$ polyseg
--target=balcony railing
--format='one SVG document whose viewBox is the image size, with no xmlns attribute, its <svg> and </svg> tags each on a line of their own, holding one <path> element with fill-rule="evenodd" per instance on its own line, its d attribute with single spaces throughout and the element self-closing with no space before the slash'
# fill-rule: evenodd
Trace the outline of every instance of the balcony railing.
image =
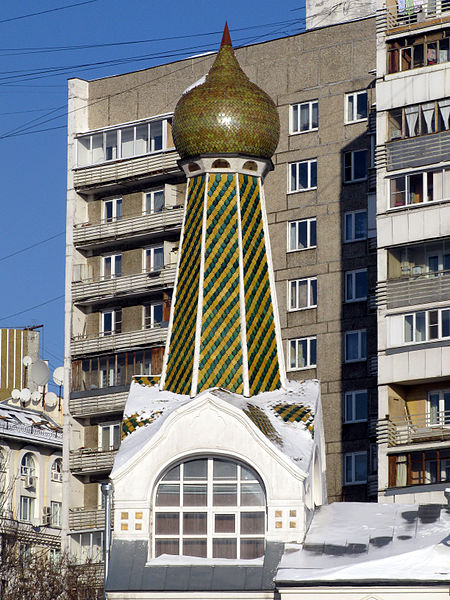
<svg viewBox="0 0 450 600">
<path fill-rule="evenodd" d="M 103 450 L 88 448 L 84 448 L 71 451 L 69 460 L 70 470 L 76 474 L 105 473 L 111 472 L 115 455 L 118 450 L 101 451 Z"/>
<path fill-rule="evenodd" d="M 72 339 L 71 346 L 71 351 L 73 356 L 105 351 L 123 350 L 127 348 L 155 344 L 162 345 L 165 343 L 167 335 L 167 327 L 153 327 L 155 328 L 145 329 L 123 333 L 103 336 L 87 337 L 82 336 Z"/>
<path fill-rule="evenodd" d="M 74 187 L 79 190 L 88 189 L 109 185 L 120 182 L 127 179 L 144 178 L 148 179 L 152 176 L 179 171 L 177 163 L 179 156 L 175 150 L 167 151 L 135 158 L 128 158 L 102 164 L 101 165 L 78 168 L 74 169 L 73 177 L 74 179 Z"/>
<path fill-rule="evenodd" d="M 161 287 L 173 287 L 175 281 L 176 265 L 169 265 L 158 271 L 137 273 L 135 274 L 112 278 L 92 281 L 86 280 L 72 283 L 72 298 L 74 302 L 80 302 L 88 299 L 90 304 L 97 299 L 111 298 L 120 294 L 141 293 L 149 292 L 149 290 Z"/>
<path fill-rule="evenodd" d="M 55 445 L 62 445 L 62 433 L 60 429 L 51 430 L 47 427 L 30 426 L 23 424 L 10 422 L 6 420 L 0 419 L 0 433 L 9 437 L 14 437 L 46 442 L 49 442 Z"/>
<path fill-rule="evenodd" d="M 105 509 L 100 507 L 94 508 L 89 508 L 81 507 L 79 508 L 73 508 L 69 509 L 69 529 L 72 531 L 90 529 L 104 529 L 105 521 Z"/>
<path fill-rule="evenodd" d="M 449 0 L 428 0 L 430 1 L 416 2 L 412 5 L 404 1 L 400 6 L 398 2 L 387 3 L 388 7 L 384 9 L 380 12 L 380 20 L 382 27 L 388 30 L 402 28 L 407 30 L 413 28 L 418 28 L 433 21 L 440 22 L 446 20 L 450 15 L 450 4 Z"/>
<path fill-rule="evenodd" d="M 440 271 L 433 273 L 429 273 L 409 278 L 380 282 L 377 287 L 377 301 L 378 305 L 382 304 L 386 306 L 388 310 L 405 306 L 410 306 L 450 300 L 450 271 Z"/>
<path fill-rule="evenodd" d="M 100 240 L 102 241 L 116 240 L 122 238 L 141 235 L 147 232 L 154 232 L 163 231 L 170 228 L 172 230 L 181 227 L 183 216 L 183 207 L 175 207 L 173 208 L 167 208 L 160 212 L 151 214 L 141 214 L 109 222 L 102 221 L 100 222 L 77 224 L 74 229 L 73 236 L 75 247 L 89 246 L 94 244 Z"/>
<path fill-rule="evenodd" d="M 69 404 L 71 415 L 77 417 L 81 417 L 94 416 L 98 414 L 109 414 L 123 411 L 128 394 L 128 392 L 120 392 L 120 393 L 91 396 L 87 396 L 82 398 L 70 399 Z"/>
<path fill-rule="evenodd" d="M 378 423 L 377 432 L 378 443 L 385 443 L 389 446 L 395 446 L 420 443 L 450 440 L 450 411 L 442 411 L 433 415 L 425 414 L 410 415 L 402 417 L 380 419 Z"/>
<path fill-rule="evenodd" d="M 386 146 L 387 158 L 387 171 L 408 168 L 414 168 L 437 163 L 447 160 L 450 153 L 450 130 L 388 142 Z"/>
</svg>

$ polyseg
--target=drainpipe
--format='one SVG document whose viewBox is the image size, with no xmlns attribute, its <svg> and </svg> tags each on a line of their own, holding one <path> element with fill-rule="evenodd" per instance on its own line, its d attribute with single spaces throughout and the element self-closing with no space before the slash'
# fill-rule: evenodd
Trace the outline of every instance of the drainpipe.
<svg viewBox="0 0 450 600">
<path fill-rule="evenodd" d="M 101 483 L 101 490 L 104 498 L 105 514 L 104 541 L 104 599 L 106 600 L 106 583 L 108 574 L 110 557 L 111 537 L 111 511 L 113 492 L 113 484 L 110 482 Z"/>
</svg>

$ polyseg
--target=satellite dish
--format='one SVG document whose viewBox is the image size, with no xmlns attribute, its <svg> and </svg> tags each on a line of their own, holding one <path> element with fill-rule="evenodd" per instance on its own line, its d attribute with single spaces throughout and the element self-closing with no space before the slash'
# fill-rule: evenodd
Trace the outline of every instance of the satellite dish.
<svg viewBox="0 0 450 600">
<path fill-rule="evenodd" d="M 48 392 L 45 396 L 45 404 L 46 408 L 52 409 L 56 407 L 57 402 L 58 398 L 56 394 L 53 392 Z"/>
<path fill-rule="evenodd" d="M 41 393 L 38 391 L 33 391 L 31 394 L 31 399 L 33 403 L 33 404 L 37 404 L 40 402 L 41 398 Z"/>
<path fill-rule="evenodd" d="M 63 385 L 64 377 L 64 368 L 63 366 L 59 366 L 54 370 L 53 375 L 53 380 L 56 385 L 61 386 Z"/>
<path fill-rule="evenodd" d="M 20 399 L 21 395 L 21 394 L 20 390 L 16 389 L 13 389 L 11 393 L 11 396 L 14 401 L 18 401 Z"/>
<path fill-rule="evenodd" d="M 29 367 L 32 363 L 32 358 L 29 356 L 27 355 L 23 357 L 23 364 L 25 367 Z"/>
<path fill-rule="evenodd" d="M 31 393 L 30 389 L 26 388 L 23 388 L 20 393 L 20 397 L 23 401 L 27 402 L 29 401 L 31 397 Z"/>
<path fill-rule="evenodd" d="M 44 386 L 48 383 L 50 376 L 50 372 L 47 363 L 42 360 L 38 360 L 31 365 L 31 378 L 34 383 L 38 385 Z"/>
</svg>

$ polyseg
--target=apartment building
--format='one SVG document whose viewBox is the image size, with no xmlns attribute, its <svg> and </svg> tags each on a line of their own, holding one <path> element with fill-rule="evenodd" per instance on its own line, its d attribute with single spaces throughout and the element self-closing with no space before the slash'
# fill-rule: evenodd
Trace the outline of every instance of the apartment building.
<svg viewBox="0 0 450 600">
<path fill-rule="evenodd" d="M 31 378 L 27 366 L 23 363 L 24 356 L 29 356 L 33 360 L 38 360 L 39 354 L 39 332 L 32 329 L 6 329 L 0 329 L 0 401 L 10 397 L 13 389 L 19 389 L 31 386 L 32 390 L 37 388 Z"/>
<path fill-rule="evenodd" d="M 375 48 L 375 18 L 364 18 L 238 49 L 235 54 L 247 75 L 276 101 L 281 123 L 280 143 L 273 159 L 274 171 L 267 180 L 265 194 L 284 354 L 290 380 L 320 378 L 327 452 L 327 481 L 330 500 L 375 500 L 377 491 L 375 423 L 377 418 L 376 315 L 373 292 L 376 282 L 375 176 L 373 154 L 375 145 L 374 90 Z M 215 56 L 208 55 L 95 81 L 69 80 L 69 101 L 66 301 L 65 476 L 69 510 L 64 521 L 74 549 L 95 555 L 100 551 L 104 512 L 101 507 L 100 483 L 107 478 L 120 442 L 120 423 L 131 377 L 160 374 L 167 330 L 187 184 L 172 141 L 171 116 L 181 93 L 207 73 Z"/>
<path fill-rule="evenodd" d="M 379 495 L 383 501 L 411 503 L 415 501 L 440 503 L 444 501 L 443 491 L 450 479 L 450 439 L 448 425 L 450 421 L 450 234 L 449 142 L 450 86 L 448 75 L 450 60 L 450 5 L 440 2 L 416 2 L 413 6 L 394 2 L 380 10 L 377 43 L 377 186 L 378 271 L 379 415 Z"/>
</svg>

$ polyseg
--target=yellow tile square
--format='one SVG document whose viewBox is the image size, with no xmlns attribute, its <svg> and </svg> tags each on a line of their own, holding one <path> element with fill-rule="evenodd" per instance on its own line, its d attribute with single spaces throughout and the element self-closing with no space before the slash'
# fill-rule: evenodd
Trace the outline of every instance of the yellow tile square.
<svg viewBox="0 0 450 600">
<path fill-rule="evenodd" d="M 282 528 L 282 522 L 280 521 L 276 521 L 275 526 L 277 528 Z"/>
<path fill-rule="evenodd" d="M 275 517 L 279 518 L 282 517 L 282 511 L 280 510 L 276 510 L 275 513 Z"/>
<path fill-rule="evenodd" d="M 142 530 L 142 524 L 140 523 L 136 523 L 135 525 L 135 529 L 138 530 Z"/>
<path fill-rule="evenodd" d="M 126 523 L 122 523 L 121 526 L 121 530 L 126 531 L 128 530 L 128 524 Z"/>
<path fill-rule="evenodd" d="M 139 519 L 138 520 L 143 518 L 143 513 L 141 512 L 136 512 L 135 515 L 135 519 Z M 295 516 L 294 514 L 293 516 Z"/>
<path fill-rule="evenodd" d="M 128 519 L 128 512 L 122 512 L 121 515 L 121 519 L 124 520 Z"/>
<path fill-rule="evenodd" d="M 294 521 L 290 521 L 289 526 L 291 528 L 296 528 L 296 522 Z"/>
<path fill-rule="evenodd" d="M 290 514 L 289 512 L 290 517 L 296 517 L 296 510 L 290 510 Z"/>
</svg>

